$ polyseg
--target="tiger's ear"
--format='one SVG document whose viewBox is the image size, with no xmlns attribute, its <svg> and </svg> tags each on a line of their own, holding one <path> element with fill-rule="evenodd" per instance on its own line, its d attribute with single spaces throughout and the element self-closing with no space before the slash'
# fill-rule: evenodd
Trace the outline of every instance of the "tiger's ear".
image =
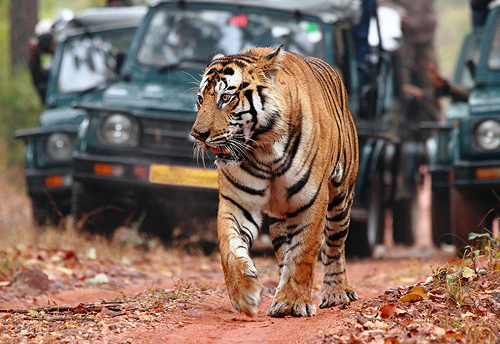
<svg viewBox="0 0 500 344">
<path fill-rule="evenodd" d="M 220 52 L 215 51 L 213 52 L 212 52 L 208 55 L 206 63 L 207 67 L 214 61 L 221 58 L 227 56 Z"/>
<path fill-rule="evenodd" d="M 283 44 L 271 53 L 264 57 L 264 62 L 262 67 L 267 78 L 273 79 L 277 73 L 280 68 L 280 62 L 284 56 L 285 55 L 285 51 L 283 49 Z"/>
</svg>

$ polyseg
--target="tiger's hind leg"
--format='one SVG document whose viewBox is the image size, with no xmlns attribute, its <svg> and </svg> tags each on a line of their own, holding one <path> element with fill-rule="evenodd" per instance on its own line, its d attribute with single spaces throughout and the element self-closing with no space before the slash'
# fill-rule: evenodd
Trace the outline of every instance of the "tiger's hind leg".
<svg viewBox="0 0 500 344">
<path fill-rule="evenodd" d="M 311 298 L 314 276 L 319 248 L 319 240 L 315 246 L 306 248 L 302 246 L 312 234 L 313 226 L 311 223 L 301 223 L 293 221 L 295 219 L 281 219 L 270 226 L 270 232 L 274 249 L 278 260 L 280 279 L 274 298 L 268 309 L 267 315 L 274 317 L 284 317 L 288 315 L 299 317 L 312 316 L 316 315 L 316 308 Z"/>
<path fill-rule="evenodd" d="M 319 306 L 321 308 L 326 308 L 341 304 L 345 304 L 358 298 L 356 292 L 349 286 L 346 275 L 345 245 L 345 241 L 347 237 L 350 221 L 350 215 L 353 198 L 352 186 L 350 190 L 340 187 L 338 189 L 331 181 L 329 185 L 330 198 L 325 227 L 324 238 L 321 249 L 321 256 L 324 275 L 321 300 Z"/>
</svg>

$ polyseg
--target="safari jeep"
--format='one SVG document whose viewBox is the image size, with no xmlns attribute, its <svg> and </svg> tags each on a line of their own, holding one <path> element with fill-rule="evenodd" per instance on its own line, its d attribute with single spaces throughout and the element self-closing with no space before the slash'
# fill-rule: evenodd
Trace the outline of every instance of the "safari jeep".
<svg viewBox="0 0 500 344">
<path fill-rule="evenodd" d="M 361 95 L 350 23 L 360 15 L 356 2 L 334 1 L 315 2 L 313 6 L 302 1 L 245 1 L 236 3 L 221 1 L 155 1 L 135 37 L 120 74 L 121 80 L 105 89 L 101 102 L 82 101 L 75 108 L 87 110 L 87 115 L 78 132 L 77 150 L 74 159 L 73 212 L 77 220 L 81 219 L 85 228 L 102 233 L 110 233 L 117 225 L 135 220 L 142 228 L 157 233 L 168 241 L 174 225 L 183 222 L 216 217 L 218 204 L 217 175 L 212 156 L 197 159 L 193 152 L 193 141 L 190 132 L 196 116 L 195 104 L 197 88 L 209 54 L 215 50 L 230 55 L 252 46 L 283 46 L 286 50 L 305 56 L 316 56 L 328 62 L 342 74 L 349 96 L 349 107 L 359 124 L 362 164 L 353 215 L 352 254 L 369 255 L 382 236 L 385 208 L 394 202 L 396 176 L 399 172 L 401 141 L 398 125 L 405 120 L 390 120 L 401 113 L 396 107 L 391 56 L 381 48 L 380 38 L 374 45 L 368 90 Z"/>
<path fill-rule="evenodd" d="M 479 233 L 485 230 L 492 230 L 492 222 L 498 215 L 500 188 L 500 6 L 490 11 L 486 25 L 483 30 L 475 32 L 466 37 L 457 65 L 454 83 L 470 91 L 468 101 L 452 101 L 446 113 L 447 123 L 436 128 L 436 134 L 430 144 L 429 156 L 430 160 L 429 168 L 432 178 L 432 221 L 434 242 L 439 245 L 443 243 L 454 243 L 459 250 L 469 243 L 468 237 L 471 232 Z"/>
<path fill-rule="evenodd" d="M 85 117 L 85 111 L 71 108 L 71 103 L 84 99 L 93 99 L 101 96 L 103 88 L 117 78 L 117 71 L 128 49 L 136 29 L 147 10 L 143 7 L 133 8 L 96 8 L 83 11 L 74 17 L 71 12 L 66 12 L 55 21 L 49 34 L 44 36 L 44 41 L 55 42 L 56 46 L 50 67 L 48 81 L 34 77 L 47 109 L 40 116 L 40 127 L 16 131 L 15 136 L 25 141 L 25 170 L 28 192 L 32 201 L 33 217 L 36 224 L 41 225 L 49 220 L 56 224 L 60 218 L 70 213 L 70 206 L 72 182 L 71 170 L 73 149 L 75 145 L 77 128 Z M 33 75 L 39 75 L 45 71 L 35 70 Z"/>
</svg>

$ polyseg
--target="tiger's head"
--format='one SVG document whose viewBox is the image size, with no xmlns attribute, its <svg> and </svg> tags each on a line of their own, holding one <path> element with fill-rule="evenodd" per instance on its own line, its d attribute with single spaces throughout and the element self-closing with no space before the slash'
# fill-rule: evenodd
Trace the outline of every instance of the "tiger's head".
<svg viewBox="0 0 500 344">
<path fill-rule="evenodd" d="M 218 164 L 223 163 L 238 162 L 252 150 L 258 147 L 274 142 L 280 138 L 284 132 L 283 121 L 280 111 L 283 98 L 276 86 L 276 76 L 280 68 L 280 62 L 285 54 L 281 46 L 275 50 L 268 48 L 252 48 L 236 55 L 226 56 L 222 54 L 215 54 L 208 59 L 207 66 L 202 78 L 197 96 L 197 106 L 198 112 L 196 120 L 192 128 L 191 134 L 195 139 L 198 146 L 206 150 L 211 149 L 216 155 Z"/>
</svg>

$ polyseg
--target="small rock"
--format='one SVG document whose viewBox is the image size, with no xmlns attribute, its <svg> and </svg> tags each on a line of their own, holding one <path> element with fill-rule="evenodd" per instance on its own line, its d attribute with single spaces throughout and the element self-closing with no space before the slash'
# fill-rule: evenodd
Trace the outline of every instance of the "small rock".
<svg viewBox="0 0 500 344">
<path fill-rule="evenodd" d="M 47 275 L 41 271 L 37 269 L 26 270 L 21 272 L 17 274 L 13 277 L 13 283 L 21 283 L 26 285 L 31 288 L 43 291 L 49 290 L 49 279 Z"/>
</svg>

